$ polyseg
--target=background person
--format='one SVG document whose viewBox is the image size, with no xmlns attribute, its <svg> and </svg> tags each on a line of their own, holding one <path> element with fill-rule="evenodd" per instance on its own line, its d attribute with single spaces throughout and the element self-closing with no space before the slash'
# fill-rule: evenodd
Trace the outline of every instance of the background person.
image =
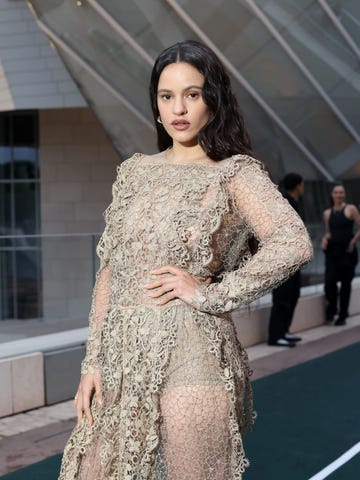
<svg viewBox="0 0 360 480">
<path fill-rule="evenodd" d="M 166 480 L 202 479 L 213 480 L 239 480 L 248 464 L 242 442 L 242 435 L 251 424 L 253 417 L 247 356 L 238 341 L 235 329 L 228 312 L 252 301 L 285 279 L 311 258 L 312 248 L 304 225 L 270 180 L 261 163 L 252 157 L 249 138 L 226 72 L 213 52 L 198 42 L 180 42 L 165 50 L 156 60 L 151 79 L 150 94 L 160 153 L 149 155 L 137 153 L 120 165 L 113 189 L 113 199 L 105 214 L 106 226 L 98 247 L 101 264 L 94 290 L 87 353 L 82 365 L 82 375 L 76 398 L 78 422 L 65 448 L 60 480 Z M 256 254 L 250 255 L 248 241 L 254 235 L 261 245 Z"/>
<path fill-rule="evenodd" d="M 273 290 L 272 295 L 272 306 L 270 316 L 268 336 L 268 344 L 273 346 L 290 347 L 296 346 L 296 342 L 301 341 L 301 337 L 295 335 L 289 332 L 294 313 L 300 294 L 301 283 L 300 270 L 298 270 L 288 279 L 281 285 Z M 302 176 L 296 173 L 288 173 L 280 183 L 284 190 L 283 194 L 295 211 L 300 215 L 299 200 L 304 193 L 304 181 Z"/>
<path fill-rule="evenodd" d="M 331 193 L 332 207 L 325 210 L 323 216 L 325 227 L 325 234 L 322 239 L 322 248 L 325 254 L 325 277 L 326 321 L 330 323 L 334 320 L 334 316 L 339 312 L 338 317 L 335 322 L 336 326 L 346 325 L 346 319 L 349 315 L 348 310 L 351 292 L 351 283 L 355 273 L 355 268 L 358 261 L 358 256 L 356 244 L 360 236 L 360 229 L 354 235 L 354 222 L 360 228 L 360 216 L 359 211 L 356 206 L 345 202 L 346 196 L 345 188 L 341 185 L 335 185 L 332 189 Z M 337 282 L 341 282 L 340 291 L 340 295 L 338 291 Z M 339 311 L 338 308 L 338 299 L 339 301 Z"/>
</svg>

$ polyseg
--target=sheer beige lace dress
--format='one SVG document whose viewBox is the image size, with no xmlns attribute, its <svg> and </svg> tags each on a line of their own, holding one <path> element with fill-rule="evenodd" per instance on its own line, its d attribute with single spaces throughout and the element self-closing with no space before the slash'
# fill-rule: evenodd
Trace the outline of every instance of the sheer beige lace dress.
<svg viewBox="0 0 360 480">
<path fill-rule="evenodd" d="M 173 164 L 136 153 L 118 168 L 118 175 L 113 187 L 113 200 L 105 213 L 106 227 L 98 246 L 101 263 L 94 289 L 87 353 L 82 365 L 82 374 L 100 368 L 104 400 L 100 407 L 94 398 L 95 423 L 90 427 L 86 420 L 72 434 L 65 449 L 60 476 L 60 480 L 239 480 L 249 463 L 244 454 L 242 436 L 252 423 L 253 415 L 247 356 L 238 341 L 229 312 L 252 301 L 281 282 L 312 257 L 312 248 L 303 223 L 272 183 L 258 161 L 241 154 L 214 164 Z M 178 299 L 159 307 L 142 286 L 151 279 L 150 270 L 171 263 L 202 279 L 213 277 L 213 283 L 198 287 L 192 306 Z M 248 251 L 248 238 L 253 235 L 259 240 L 259 250 L 253 257 Z"/>
</svg>

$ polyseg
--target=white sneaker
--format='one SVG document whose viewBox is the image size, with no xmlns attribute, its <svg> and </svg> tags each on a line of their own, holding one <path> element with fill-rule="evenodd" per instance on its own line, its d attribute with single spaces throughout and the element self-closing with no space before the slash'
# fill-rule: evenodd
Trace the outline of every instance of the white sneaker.
<svg viewBox="0 0 360 480">
<path fill-rule="evenodd" d="M 294 342 L 298 342 L 302 340 L 302 337 L 294 335 L 294 334 L 289 332 L 285 334 L 284 338 L 290 341 Z"/>
<path fill-rule="evenodd" d="M 281 338 L 273 342 L 268 342 L 268 344 L 272 346 L 289 347 L 294 347 L 296 346 L 296 342 L 290 341 L 285 338 Z"/>
</svg>

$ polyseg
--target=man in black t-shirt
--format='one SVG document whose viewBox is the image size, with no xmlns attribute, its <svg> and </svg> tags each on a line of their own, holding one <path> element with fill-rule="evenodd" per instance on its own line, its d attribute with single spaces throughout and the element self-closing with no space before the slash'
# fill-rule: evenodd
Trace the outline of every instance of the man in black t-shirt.
<svg viewBox="0 0 360 480">
<path fill-rule="evenodd" d="M 289 332 L 290 327 L 297 302 L 300 295 L 300 271 L 298 271 L 281 285 L 273 290 L 272 295 L 272 306 L 269 323 L 268 344 L 273 346 L 294 347 L 297 342 L 301 341 L 301 337 L 295 335 Z M 296 173 L 290 173 L 286 175 L 281 183 L 285 191 L 283 195 L 289 202 L 292 207 L 300 214 L 299 201 L 304 192 L 304 182 L 302 176 Z"/>
</svg>

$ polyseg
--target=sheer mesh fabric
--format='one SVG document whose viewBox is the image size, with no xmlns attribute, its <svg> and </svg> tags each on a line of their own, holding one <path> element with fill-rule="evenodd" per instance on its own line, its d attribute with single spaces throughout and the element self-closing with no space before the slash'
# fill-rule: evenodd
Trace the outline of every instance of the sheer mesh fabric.
<svg viewBox="0 0 360 480">
<path fill-rule="evenodd" d="M 73 431 L 65 449 L 60 480 L 239 480 L 248 465 L 241 438 L 253 421 L 252 400 L 247 356 L 238 341 L 229 311 L 253 300 L 278 284 L 311 258 L 311 245 L 302 221 L 279 193 L 257 161 L 247 156 L 239 155 L 214 164 L 173 164 L 136 154 L 120 166 L 113 188 L 113 200 L 105 213 L 106 227 L 98 246 L 101 264 L 93 295 L 87 353 L 82 365 L 82 374 L 100 368 L 104 403 L 99 407 L 93 398 L 95 421 L 91 428 L 85 421 Z M 175 300 L 160 308 L 142 286 L 151 279 L 151 269 L 172 263 L 201 279 L 212 277 L 215 283 L 199 287 L 190 304 Z M 247 240 L 253 235 L 260 241 L 259 251 L 251 257 Z"/>
</svg>

